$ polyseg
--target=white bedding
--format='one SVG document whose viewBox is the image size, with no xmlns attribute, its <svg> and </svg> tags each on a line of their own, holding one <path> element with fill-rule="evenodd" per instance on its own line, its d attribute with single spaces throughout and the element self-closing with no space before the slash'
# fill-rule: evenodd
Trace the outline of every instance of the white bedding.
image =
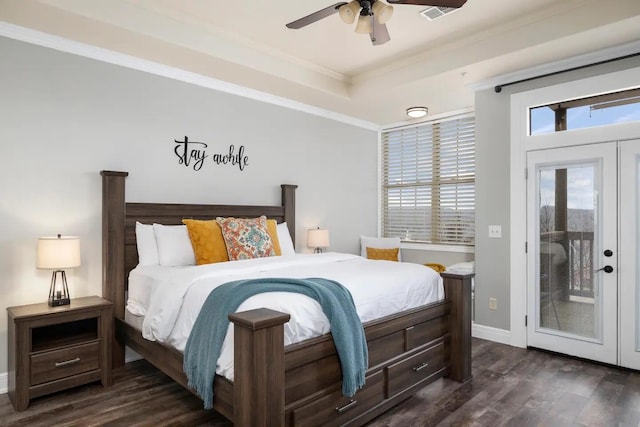
<svg viewBox="0 0 640 427">
<path fill-rule="evenodd" d="M 350 290 L 360 319 L 364 322 L 444 299 L 444 292 L 441 277 L 431 269 L 418 264 L 368 260 L 359 256 L 336 253 L 325 253 L 263 258 L 187 267 L 172 268 L 155 266 L 138 267 L 130 273 L 127 309 L 133 314 L 144 316 L 142 334 L 147 339 L 167 343 L 183 352 L 191 329 L 206 298 L 212 289 L 228 281 L 252 278 L 277 277 L 305 278 L 310 277 L 322 277 L 338 281 Z M 291 321 L 285 325 L 285 345 L 297 342 L 329 332 L 330 328 L 328 320 L 315 300 L 300 294 L 277 292 L 258 294 L 246 300 L 239 308 L 238 312 L 264 307 L 291 314 Z M 230 325 L 217 366 L 217 373 L 233 381 L 233 325 Z"/>
</svg>

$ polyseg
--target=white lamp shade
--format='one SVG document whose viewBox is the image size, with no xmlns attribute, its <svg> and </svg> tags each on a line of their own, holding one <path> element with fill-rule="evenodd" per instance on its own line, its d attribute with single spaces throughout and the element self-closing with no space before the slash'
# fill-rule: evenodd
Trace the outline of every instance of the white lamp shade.
<svg viewBox="0 0 640 427">
<path fill-rule="evenodd" d="M 63 269 L 77 267 L 81 265 L 80 252 L 80 241 L 79 237 L 71 236 L 60 236 L 56 237 L 42 237 L 38 238 L 36 267 L 40 269 Z"/>
<path fill-rule="evenodd" d="M 368 34 L 372 32 L 372 17 L 368 15 L 360 15 L 356 27 L 355 32 L 361 34 Z"/>
<path fill-rule="evenodd" d="M 309 229 L 308 232 L 308 237 L 307 246 L 314 248 L 324 248 L 329 247 L 329 231 L 325 229 Z"/>
<path fill-rule="evenodd" d="M 392 16 L 394 11 L 393 6 L 386 4 L 379 0 L 372 4 L 372 10 L 378 22 L 382 25 L 389 21 Z"/>
<path fill-rule="evenodd" d="M 354 22 L 355 18 L 361 7 L 358 1 L 355 0 L 350 2 L 339 7 L 338 10 L 339 15 L 343 22 L 347 24 L 351 24 Z"/>
</svg>

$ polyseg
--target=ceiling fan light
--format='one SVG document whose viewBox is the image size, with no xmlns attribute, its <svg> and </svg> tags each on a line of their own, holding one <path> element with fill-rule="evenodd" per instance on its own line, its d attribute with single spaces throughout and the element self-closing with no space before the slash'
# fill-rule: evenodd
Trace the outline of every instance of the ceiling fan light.
<svg viewBox="0 0 640 427">
<path fill-rule="evenodd" d="M 368 15 L 360 15 L 358 22 L 356 26 L 355 32 L 361 34 L 368 34 L 372 32 L 372 23 L 371 21 L 372 17 Z"/>
<path fill-rule="evenodd" d="M 361 8 L 359 2 L 356 0 L 350 2 L 339 7 L 338 10 L 339 15 L 343 22 L 347 24 L 352 24 L 355 20 L 355 18 Z"/>
<path fill-rule="evenodd" d="M 374 2 L 372 6 L 372 10 L 374 15 L 377 19 L 380 24 L 383 25 L 392 17 L 394 10 L 393 6 L 386 4 L 379 0 Z"/>
<path fill-rule="evenodd" d="M 406 113 L 409 117 L 414 118 L 420 118 L 426 116 L 428 113 L 428 108 L 426 107 L 409 107 L 411 108 L 407 108 Z"/>
</svg>

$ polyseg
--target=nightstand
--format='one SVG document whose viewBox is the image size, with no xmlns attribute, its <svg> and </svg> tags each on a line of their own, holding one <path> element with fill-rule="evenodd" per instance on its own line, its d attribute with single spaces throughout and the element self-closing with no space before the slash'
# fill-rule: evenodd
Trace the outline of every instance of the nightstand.
<svg viewBox="0 0 640 427">
<path fill-rule="evenodd" d="M 111 343 L 113 331 L 112 303 L 97 296 L 72 299 L 70 305 L 54 307 L 49 307 L 47 303 L 8 307 L 8 395 L 16 411 L 24 411 L 29 404 L 30 399 L 95 381 L 101 381 L 103 386 L 111 386 Z"/>
</svg>

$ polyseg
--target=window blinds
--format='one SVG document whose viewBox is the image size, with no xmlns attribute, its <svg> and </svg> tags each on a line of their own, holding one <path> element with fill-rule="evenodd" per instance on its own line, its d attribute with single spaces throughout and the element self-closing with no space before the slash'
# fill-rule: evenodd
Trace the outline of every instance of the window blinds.
<svg viewBox="0 0 640 427">
<path fill-rule="evenodd" d="M 445 244 L 473 245 L 475 229 L 475 120 L 471 115 L 435 122 L 429 122 L 407 127 L 386 130 L 382 132 L 382 219 L 383 235 L 387 237 L 400 237 L 403 241 Z"/>
</svg>

